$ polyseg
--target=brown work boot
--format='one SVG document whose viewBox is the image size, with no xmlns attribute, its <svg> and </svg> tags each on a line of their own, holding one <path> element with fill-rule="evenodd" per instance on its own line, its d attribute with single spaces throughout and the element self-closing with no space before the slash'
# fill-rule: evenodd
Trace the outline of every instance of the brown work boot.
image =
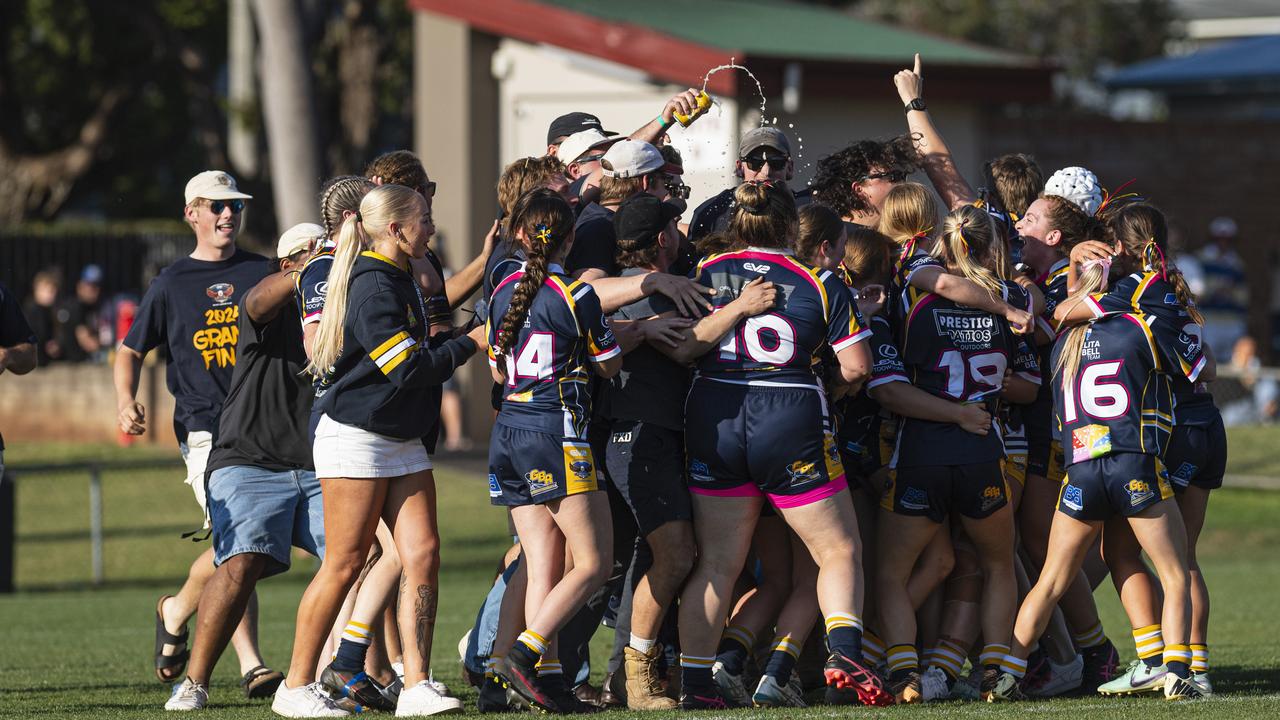
<svg viewBox="0 0 1280 720">
<path fill-rule="evenodd" d="M 624 665 L 626 678 L 627 708 L 633 710 L 675 710 L 679 703 L 666 696 L 657 668 L 657 663 L 662 651 L 660 646 L 655 644 L 648 653 L 642 653 L 629 646 L 624 649 Z"/>
</svg>

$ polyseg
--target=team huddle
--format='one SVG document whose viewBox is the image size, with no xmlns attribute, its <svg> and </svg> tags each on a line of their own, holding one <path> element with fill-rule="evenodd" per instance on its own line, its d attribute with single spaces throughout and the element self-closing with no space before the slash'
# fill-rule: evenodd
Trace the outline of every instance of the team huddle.
<svg viewBox="0 0 1280 720">
<path fill-rule="evenodd" d="M 1169 255 L 1167 223 L 1159 208 L 1136 196 L 1106 193 L 1095 174 L 1076 166 L 1045 175 L 1026 154 L 990 160 L 978 187 L 960 174 L 926 108 L 919 64 L 894 76 L 910 132 L 890 140 L 861 140 L 819 161 L 811 186 L 794 191 L 790 138 L 769 125 L 743 133 L 734 170 L 741 182 L 687 213 L 681 156 L 666 140 L 672 125 L 695 122 L 706 96 L 687 90 L 630 137 L 607 132 L 593 115 L 571 112 L 551 124 L 546 155 L 511 162 L 497 185 L 500 214 L 479 257 L 450 277 L 430 249 L 434 185 L 416 156 L 402 151 L 377 158 L 364 175 L 331 179 L 320 198 L 324 225 L 297 226 L 282 236 L 275 267 L 241 301 L 236 367 L 214 426 L 183 418 L 184 454 L 202 431 L 213 450 L 193 483 L 212 523 L 214 575 L 199 597 L 200 630 L 188 655 L 184 613 L 157 605 L 156 674 L 176 684 L 166 709 L 203 709 L 212 666 L 246 613 L 255 579 L 287 569 L 290 544 L 324 558 L 299 607 L 292 662 L 283 676 L 237 643 L 248 696 L 274 696 L 273 710 L 288 717 L 331 717 L 372 709 L 412 716 L 462 711 L 462 704 L 429 671 L 441 561 L 432 466 L 444 383 L 475 353 L 486 350 L 494 383 L 488 483 L 491 504 L 507 509 L 515 541 L 460 650 L 482 712 L 711 709 L 853 704 L 878 706 L 959 699 L 999 702 L 1073 694 L 1160 694 L 1171 700 L 1208 696 L 1208 593 L 1194 555 L 1211 490 L 1221 485 L 1227 449 L 1221 418 L 1205 385 L 1216 373 L 1193 296 Z M 1129 618 L 1137 657 L 1126 669 L 1099 619 L 1092 592 L 1109 574 Z M 188 200 L 188 221 L 234 231 L 243 202 L 232 181 Z M 591 687 L 589 640 L 603 620 L 615 630 L 603 688 Z M 479 288 L 474 318 L 456 328 L 451 315 Z M 121 425 L 140 432 L 142 407 L 124 403 Z M 159 343 L 124 341 L 137 355 Z M 921 170 L 933 186 L 907 181 Z"/>
</svg>

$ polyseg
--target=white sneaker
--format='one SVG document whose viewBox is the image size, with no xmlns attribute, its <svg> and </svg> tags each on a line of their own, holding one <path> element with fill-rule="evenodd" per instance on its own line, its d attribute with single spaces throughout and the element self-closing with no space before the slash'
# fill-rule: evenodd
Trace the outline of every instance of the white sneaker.
<svg viewBox="0 0 1280 720">
<path fill-rule="evenodd" d="M 400 717 L 411 716 L 425 716 L 439 714 L 461 713 L 463 709 L 461 701 L 455 698 L 445 696 L 438 692 L 430 681 L 422 681 L 413 686 L 405 688 L 401 693 L 396 708 L 396 716 Z"/>
<path fill-rule="evenodd" d="M 752 701 L 750 696 L 747 692 L 741 676 L 735 675 L 726 670 L 722 662 L 717 660 L 713 665 L 713 680 L 720 689 L 723 699 L 733 708 L 752 707 Z"/>
<path fill-rule="evenodd" d="M 319 681 L 297 688 L 290 688 L 282 682 L 277 689 L 272 705 L 272 711 L 281 716 L 299 718 L 332 717 L 344 717 L 352 714 L 336 705 Z"/>
<path fill-rule="evenodd" d="M 180 684 L 174 686 L 170 697 L 163 706 L 166 711 L 181 711 L 200 710 L 206 707 L 208 699 L 208 689 L 206 685 L 197 683 L 186 677 Z"/>
<path fill-rule="evenodd" d="M 763 675 L 760 680 L 753 696 L 752 701 L 755 707 L 790 707 L 803 708 L 808 706 L 804 701 L 802 689 L 794 671 L 787 685 L 780 685 L 774 677 L 769 675 Z"/>
<path fill-rule="evenodd" d="M 946 673 L 940 667 L 930 666 L 921 675 L 921 690 L 924 701 L 929 702 L 949 699 L 951 690 Z"/>
<path fill-rule="evenodd" d="M 1114 679 L 1098 687 L 1098 693 L 1105 695 L 1126 695 L 1151 692 L 1160 692 L 1164 690 L 1167 668 L 1162 664 L 1152 669 L 1140 660 L 1133 660 L 1126 671 Z"/>
<path fill-rule="evenodd" d="M 1198 686 L 1203 696 L 1208 697 L 1212 696 L 1214 692 L 1209 676 L 1207 672 L 1192 673 L 1192 682 Z"/>
<path fill-rule="evenodd" d="M 1192 700 L 1202 698 L 1203 694 L 1198 686 L 1189 678 L 1184 679 L 1171 672 L 1165 674 L 1163 688 L 1165 699 L 1171 701 Z"/>
<path fill-rule="evenodd" d="M 441 696 L 454 697 L 445 683 L 435 680 L 432 673 L 429 672 L 429 676 L 426 682 Z M 403 683 L 401 678 L 401 687 L 403 687 Z"/>
<path fill-rule="evenodd" d="M 1046 698 L 1058 696 L 1076 689 L 1081 686 L 1083 679 L 1083 657 L 1077 654 L 1071 663 L 1060 665 L 1049 659 L 1048 661 L 1050 670 L 1047 679 L 1039 686 L 1027 689 L 1026 694 L 1032 697 Z"/>
</svg>

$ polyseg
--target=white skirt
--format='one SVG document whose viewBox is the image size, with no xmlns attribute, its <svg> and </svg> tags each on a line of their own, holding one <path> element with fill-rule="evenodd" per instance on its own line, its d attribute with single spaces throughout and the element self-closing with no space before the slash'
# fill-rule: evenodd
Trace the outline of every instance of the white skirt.
<svg viewBox="0 0 1280 720">
<path fill-rule="evenodd" d="M 396 477 L 433 468 L 421 439 L 403 440 L 380 435 L 333 420 L 325 413 L 318 422 L 313 449 L 313 458 L 317 478 L 350 478 L 354 479 Z"/>
</svg>

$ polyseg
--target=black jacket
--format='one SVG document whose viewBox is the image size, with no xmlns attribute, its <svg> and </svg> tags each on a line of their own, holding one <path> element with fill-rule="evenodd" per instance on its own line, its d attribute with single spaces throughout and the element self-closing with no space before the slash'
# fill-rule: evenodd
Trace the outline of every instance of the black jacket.
<svg viewBox="0 0 1280 720">
<path fill-rule="evenodd" d="M 445 333 L 430 339 L 426 304 L 410 274 L 379 254 L 366 251 L 358 257 L 352 269 L 344 328 L 343 349 L 330 375 L 328 388 L 316 401 L 316 408 L 334 420 L 382 435 L 407 440 L 421 438 L 437 424 L 439 405 L 432 392 L 476 351 L 476 344 L 467 337 L 448 339 Z"/>
</svg>

